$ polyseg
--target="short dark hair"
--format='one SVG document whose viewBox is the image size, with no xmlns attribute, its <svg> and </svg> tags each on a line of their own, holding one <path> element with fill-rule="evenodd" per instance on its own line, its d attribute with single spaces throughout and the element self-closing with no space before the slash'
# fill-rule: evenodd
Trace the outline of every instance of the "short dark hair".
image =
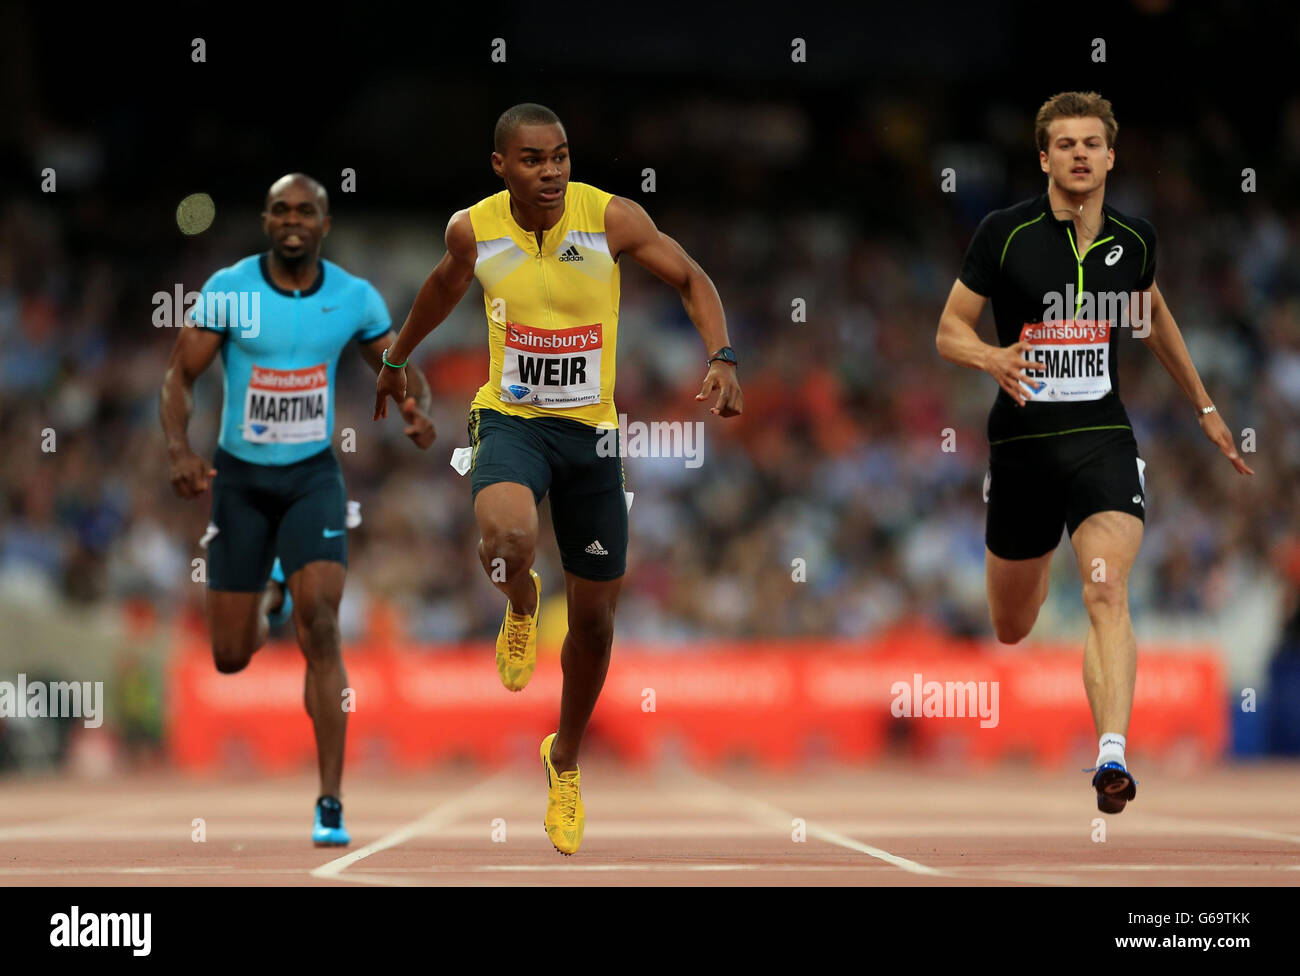
<svg viewBox="0 0 1300 976">
<path fill-rule="evenodd" d="M 508 109 L 499 117 L 494 130 L 494 150 L 499 153 L 505 152 L 511 138 L 518 127 L 524 125 L 563 125 L 557 114 L 545 106 L 535 103 L 520 103 Z"/>
</svg>

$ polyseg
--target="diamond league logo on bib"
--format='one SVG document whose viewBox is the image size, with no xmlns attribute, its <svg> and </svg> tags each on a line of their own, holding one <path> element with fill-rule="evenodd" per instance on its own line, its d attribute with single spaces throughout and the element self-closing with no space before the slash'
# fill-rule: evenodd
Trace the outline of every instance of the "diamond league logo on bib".
<svg viewBox="0 0 1300 976">
<path fill-rule="evenodd" d="M 516 399 L 523 400 L 530 391 L 528 387 L 516 384 L 513 384 L 508 387 L 510 393 L 514 395 Z"/>
</svg>

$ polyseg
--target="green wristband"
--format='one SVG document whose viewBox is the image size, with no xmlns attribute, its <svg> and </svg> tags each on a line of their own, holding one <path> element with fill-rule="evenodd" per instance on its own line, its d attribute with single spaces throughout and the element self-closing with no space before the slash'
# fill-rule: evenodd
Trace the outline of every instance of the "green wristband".
<svg viewBox="0 0 1300 976">
<path fill-rule="evenodd" d="M 409 357 L 401 363 L 392 363 L 387 358 L 388 349 L 385 349 L 381 356 L 383 364 L 391 368 L 399 369 L 405 367 L 409 361 Z"/>
</svg>

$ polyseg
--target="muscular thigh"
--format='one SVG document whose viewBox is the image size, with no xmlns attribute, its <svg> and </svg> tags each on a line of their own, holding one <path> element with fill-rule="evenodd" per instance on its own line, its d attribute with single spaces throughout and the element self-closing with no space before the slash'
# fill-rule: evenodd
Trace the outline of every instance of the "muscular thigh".
<svg viewBox="0 0 1300 976">
<path fill-rule="evenodd" d="M 1081 577 L 1086 586 L 1092 582 L 1123 582 L 1127 580 L 1140 547 L 1144 529 L 1143 521 L 1128 513 L 1110 510 L 1098 512 L 1085 519 L 1074 532 L 1071 538 Z"/>
<path fill-rule="evenodd" d="M 995 619 L 1007 612 L 1022 607 L 1030 607 L 1036 612 L 1042 597 L 1045 593 L 1053 551 L 1033 558 L 1015 560 L 1005 559 L 986 549 L 986 589 L 991 612 Z"/>
<path fill-rule="evenodd" d="M 539 532 L 537 507 L 532 489 L 525 485 L 511 482 L 498 482 L 485 487 L 476 494 L 474 501 L 474 510 L 481 537 L 485 540 L 502 540 L 514 535 L 520 537 L 527 548 L 535 549 Z"/>
<path fill-rule="evenodd" d="M 251 648 L 256 640 L 263 596 L 263 589 L 252 592 L 210 590 L 207 594 L 207 614 L 212 645 L 219 648 L 242 647 Z"/>
</svg>

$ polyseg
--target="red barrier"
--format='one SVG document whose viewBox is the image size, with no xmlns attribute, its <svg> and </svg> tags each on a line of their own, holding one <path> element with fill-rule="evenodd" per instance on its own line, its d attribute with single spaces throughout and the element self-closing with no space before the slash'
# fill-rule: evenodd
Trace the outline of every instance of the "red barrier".
<svg viewBox="0 0 1300 976">
<path fill-rule="evenodd" d="M 738 756 L 780 766 L 818 753 L 860 763 L 881 756 L 893 738 L 917 757 L 954 757 L 980 763 L 1023 755 L 1048 766 L 1091 761 L 1096 739 L 1081 678 L 1081 648 L 1041 646 L 1022 650 L 947 641 L 917 632 L 868 645 L 837 642 L 693 645 L 690 652 L 617 645 L 605 688 L 592 720 L 589 742 L 632 762 L 653 761 L 674 752 L 703 765 Z M 543 656 L 529 688 L 515 695 L 500 687 L 490 645 L 393 649 L 387 641 L 345 651 L 351 694 L 347 752 L 349 763 L 379 762 L 414 767 L 462 756 L 491 765 L 530 752 L 557 721 L 561 678 L 557 659 Z M 241 761 L 273 771 L 313 764 L 315 742 L 302 704 L 303 660 L 296 647 L 275 644 L 258 652 L 248 669 L 235 676 L 216 673 L 206 646 L 185 640 L 171 663 L 167 716 L 168 740 L 173 760 L 184 767 L 210 768 Z M 1142 646 L 1130 739 L 1132 751 L 1154 755 L 1191 748 L 1202 760 L 1216 757 L 1226 745 L 1225 684 L 1220 656 L 1212 647 L 1176 648 Z"/>
</svg>

